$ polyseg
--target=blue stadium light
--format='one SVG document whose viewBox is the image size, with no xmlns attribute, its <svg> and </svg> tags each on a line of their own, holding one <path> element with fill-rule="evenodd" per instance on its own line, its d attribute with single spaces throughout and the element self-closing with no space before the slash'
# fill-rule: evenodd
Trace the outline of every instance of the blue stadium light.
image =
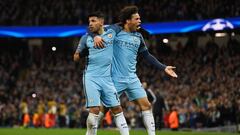
<svg viewBox="0 0 240 135">
<path fill-rule="evenodd" d="M 196 32 L 215 31 L 233 29 L 240 28 L 240 17 L 236 17 L 234 18 L 227 18 L 225 19 L 221 18 L 213 19 L 198 21 L 186 21 L 170 22 L 150 23 L 146 23 L 142 24 L 143 29 L 144 28 L 152 34 L 162 34 L 181 33 Z M 72 37 L 81 36 L 86 33 L 87 26 L 85 25 L 81 25 L 79 26 L 34 26 L 30 27 L 10 26 L 8 27 L 4 26 L 0 27 L 0 37 L 5 37 L 26 38 L 38 38 L 59 37 Z"/>
<path fill-rule="evenodd" d="M 237 18 L 230 18 L 224 19 L 220 18 L 208 20 L 196 21 L 187 21 L 171 22 L 157 23 L 153 23 L 143 24 L 142 27 L 146 29 L 152 34 L 162 34 L 181 33 L 196 32 L 215 31 L 233 29 L 240 28 L 240 17 L 235 17 Z"/>
<path fill-rule="evenodd" d="M 87 26 L 38 26 L 26 27 L 10 26 L 8 27 L 0 27 L 0 37 L 6 37 L 25 38 L 33 38 L 42 37 L 46 38 L 51 37 L 67 37 L 80 36 L 86 33 Z"/>
</svg>

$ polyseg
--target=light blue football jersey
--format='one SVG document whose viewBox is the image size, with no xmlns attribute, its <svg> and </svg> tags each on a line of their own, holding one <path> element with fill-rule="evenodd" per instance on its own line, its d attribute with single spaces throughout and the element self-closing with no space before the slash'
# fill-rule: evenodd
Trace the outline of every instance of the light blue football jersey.
<svg viewBox="0 0 240 135">
<path fill-rule="evenodd" d="M 125 79 L 137 77 L 136 72 L 137 57 L 139 53 L 147 50 L 147 48 L 143 38 L 141 34 L 137 32 L 132 33 L 128 32 L 126 32 L 122 30 L 122 31 L 117 34 L 114 40 L 114 44 L 113 47 L 114 49 L 113 54 L 114 52 L 112 71 L 112 76 L 115 78 L 127 78 Z"/>
<path fill-rule="evenodd" d="M 89 35 L 87 34 L 83 36 L 82 37 L 80 41 L 77 49 L 76 52 L 83 53 L 86 49 L 88 52 L 88 53 L 85 71 L 85 76 L 111 76 L 111 70 L 113 55 L 113 41 L 116 34 L 116 32 L 112 29 L 105 29 L 104 33 L 100 35 L 104 40 L 105 42 L 105 48 L 101 49 L 94 48 L 94 42 L 93 38 Z"/>
</svg>

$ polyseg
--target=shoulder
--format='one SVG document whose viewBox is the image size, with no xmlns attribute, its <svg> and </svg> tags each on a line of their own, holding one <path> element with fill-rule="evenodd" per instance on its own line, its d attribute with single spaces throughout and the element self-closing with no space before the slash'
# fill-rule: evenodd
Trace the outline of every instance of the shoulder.
<svg viewBox="0 0 240 135">
<path fill-rule="evenodd" d="M 83 44 L 82 45 L 87 43 L 88 37 L 92 37 L 90 36 L 86 33 L 86 34 L 81 37 L 79 41 L 79 44 Z"/>
<path fill-rule="evenodd" d="M 134 35 L 138 37 L 142 38 L 142 34 L 138 32 L 134 32 Z"/>
<path fill-rule="evenodd" d="M 86 34 L 85 34 L 80 38 L 84 39 L 87 39 L 89 35 L 87 32 Z"/>
<path fill-rule="evenodd" d="M 106 28 L 105 30 L 107 34 L 112 33 L 114 33 L 114 31 L 115 30 Z"/>
<path fill-rule="evenodd" d="M 115 31 L 111 29 L 107 29 L 103 35 L 101 36 L 104 38 L 109 38 L 107 39 L 115 38 L 116 34 L 116 32 Z"/>
<path fill-rule="evenodd" d="M 138 32 L 136 32 L 135 31 L 134 36 L 140 39 L 141 41 L 144 40 L 142 34 Z"/>
<path fill-rule="evenodd" d="M 104 28 L 107 29 L 120 30 L 122 30 L 122 28 L 123 27 L 119 26 L 119 24 L 113 24 L 109 25 L 105 25 Z"/>
</svg>

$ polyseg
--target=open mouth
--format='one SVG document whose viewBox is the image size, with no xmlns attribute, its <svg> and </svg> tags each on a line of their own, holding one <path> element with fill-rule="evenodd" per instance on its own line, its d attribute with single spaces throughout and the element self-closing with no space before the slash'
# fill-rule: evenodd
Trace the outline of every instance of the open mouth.
<svg viewBox="0 0 240 135">
<path fill-rule="evenodd" d="M 140 29 L 141 27 L 140 23 L 138 26 L 137 24 L 137 29 Z"/>
</svg>

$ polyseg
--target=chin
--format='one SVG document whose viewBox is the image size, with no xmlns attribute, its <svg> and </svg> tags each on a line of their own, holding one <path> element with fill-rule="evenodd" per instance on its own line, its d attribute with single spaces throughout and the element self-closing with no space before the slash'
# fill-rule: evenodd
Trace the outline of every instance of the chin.
<svg viewBox="0 0 240 135">
<path fill-rule="evenodd" d="M 89 30 L 91 31 L 90 32 L 95 33 L 97 32 L 93 30 Z"/>
</svg>

